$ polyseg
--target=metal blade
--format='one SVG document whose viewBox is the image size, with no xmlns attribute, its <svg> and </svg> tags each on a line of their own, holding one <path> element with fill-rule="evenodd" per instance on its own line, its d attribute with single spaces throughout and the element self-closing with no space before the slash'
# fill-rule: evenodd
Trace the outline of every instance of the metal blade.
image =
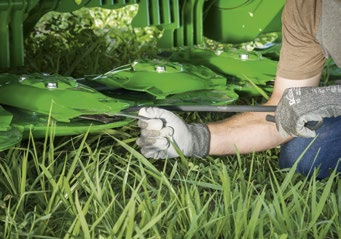
<svg viewBox="0 0 341 239">
<path fill-rule="evenodd" d="M 202 105 L 204 106 L 190 105 L 177 106 L 165 105 L 161 105 L 159 106 L 152 106 L 155 107 L 161 108 L 163 109 L 172 111 L 193 112 L 237 112 L 235 113 L 242 112 L 275 112 L 276 110 L 276 106 L 258 106 L 240 105 L 218 106 Z M 135 112 L 146 106 L 136 106 L 134 107 L 130 107 L 126 109 L 123 110 L 123 112 Z"/>
<path fill-rule="evenodd" d="M 149 120 L 149 118 L 147 117 L 137 115 L 133 114 L 125 113 L 116 113 L 118 114 L 110 115 L 102 115 L 104 114 L 96 115 L 83 115 L 78 118 L 95 121 L 107 124 L 108 123 L 110 123 L 114 121 L 118 121 L 119 120 L 115 117 L 125 117 L 133 119 Z"/>
</svg>

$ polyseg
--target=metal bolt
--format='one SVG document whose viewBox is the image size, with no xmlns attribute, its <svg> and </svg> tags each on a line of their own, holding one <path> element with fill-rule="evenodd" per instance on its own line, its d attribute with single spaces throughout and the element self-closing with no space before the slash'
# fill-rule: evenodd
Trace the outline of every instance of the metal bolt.
<svg viewBox="0 0 341 239">
<path fill-rule="evenodd" d="M 239 56 L 241 60 L 248 60 L 249 59 L 249 55 L 247 54 L 240 54 L 240 56 Z"/>
<path fill-rule="evenodd" d="M 50 89 L 54 89 L 58 88 L 58 86 L 56 82 L 49 82 L 46 84 L 46 88 Z"/>
<path fill-rule="evenodd" d="M 155 69 L 155 71 L 159 73 L 164 72 L 166 71 L 166 67 L 164 66 L 156 66 Z"/>
</svg>

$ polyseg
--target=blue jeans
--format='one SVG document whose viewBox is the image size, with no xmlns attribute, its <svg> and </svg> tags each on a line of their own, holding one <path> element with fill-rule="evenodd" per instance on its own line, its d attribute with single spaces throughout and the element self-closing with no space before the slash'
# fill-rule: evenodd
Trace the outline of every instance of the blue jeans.
<svg viewBox="0 0 341 239">
<path fill-rule="evenodd" d="M 339 172 L 341 172 L 341 157 L 341 116 L 334 118 L 325 118 L 322 126 L 316 131 L 318 137 L 314 138 L 300 138 L 298 137 L 282 145 L 279 160 L 279 168 L 291 168 L 297 160 L 299 160 L 296 171 L 310 177 L 314 170 L 318 168 L 318 173 L 317 178 L 321 179 L 330 176 L 330 171 L 335 169 Z M 307 152 L 303 153 L 307 148 Z"/>
</svg>

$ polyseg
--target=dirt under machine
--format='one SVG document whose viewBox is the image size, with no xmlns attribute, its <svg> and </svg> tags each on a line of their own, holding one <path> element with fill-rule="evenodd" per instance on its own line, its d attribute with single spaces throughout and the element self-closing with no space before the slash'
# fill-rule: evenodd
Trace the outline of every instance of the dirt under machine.
<svg viewBox="0 0 341 239">
<path fill-rule="evenodd" d="M 228 106 L 238 98 L 238 92 L 245 92 L 254 95 L 260 93 L 255 89 L 260 85 L 265 85 L 275 77 L 277 61 L 263 54 L 275 45 L 263 46 L 257 51 L 249 51 L 241 49 L 228 51 L 219 51 L 197 48 L 207 38 L 218 42 L 231 44 L 252 41 L 264 33 L 281 32 L 281 14 L 285 1 L 279 0 L 73 0 L 0 0 L 0 68 L 4 73 L 0 74 L 0 150 L 12 147 L 31 134 L 36 137 L 45 137 L 47 130 L 53 129 L 54 135 L 69 135 L 87 132 L 99 132 L 103 130 L 122 126 L 134 120 L 126 112 L 145 105 L 170 106 L 196 105 L 209 106 Z M 69 76 L 40 74 L 20 75 L 6 73 L 7 68 L 24 65 L 24 40 L 44 14 L 51 11 L 70 12 L 83 8 L 100 7 L 110 9 L 117 9 L 134 4 L 138 6 L 138 11 L 131 24 L 136 27 L 155 26 L 164 30 L 162 36 L 158 41 L 158 46 L 163 49 L 168 49 L 173 54 L 164 59 L 153 60 L 147 59 L 138 59 L 130 64 L 122 66 L 89 79 L 76 79 Z M 127 92 L 141 92 L 149 96 L 134 100 L 124 97 L 120 94 L 104 94 L 91 83 L 99 84 L 110 89 L 123 89 Z M 227 76 L 237 79 L 238 84 L 229 84 Z"/>
</svg>

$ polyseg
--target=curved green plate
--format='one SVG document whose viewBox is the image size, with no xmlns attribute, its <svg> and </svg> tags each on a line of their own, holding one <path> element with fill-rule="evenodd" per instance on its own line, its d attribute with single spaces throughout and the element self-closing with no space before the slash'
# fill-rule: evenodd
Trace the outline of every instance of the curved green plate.
<svg viewBox="0 0 341 239">
<path fill-rule="evenodd" d="M 170 95 L 171 95 L 193 91 L 206 90 L 224 90 L 226 86 L 226 79 L 203 66 L 197 66 L 190 64 L 156 60 L 143 60 L 135 62 L 131 65 L 118 68 L 92 79 L 104 85 L 114 88 L 121 88 L 136 91 L 146 92 L 154 96 L 158 99 L 163 99 Z"/>
<path fill-rule="evenodd" d="M 70 120 L 81 115 L 91 115 L 102 114 L 113 115 L 130 106 L 128 102 L 106 96 L 89 87 L 78 83 L 73 78 L 55 75 L 41 75 L 36 74 L 24 76 L 20 76 L 5 74 L 0 74 L 0 104 L 7 105 L 50 116 L 60 122 L 70 122 Z"/>
</svg>

